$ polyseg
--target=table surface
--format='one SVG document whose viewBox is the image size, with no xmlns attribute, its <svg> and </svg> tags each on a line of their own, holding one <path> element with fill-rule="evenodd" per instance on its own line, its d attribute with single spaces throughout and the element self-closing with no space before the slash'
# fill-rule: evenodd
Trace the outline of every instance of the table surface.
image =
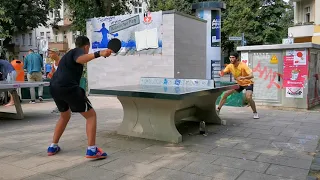
<svg viewBox="0 0 320 180">
<path fill-rule="evenodd" d="M 22 88 L 34 87 L 45 86 L 49 86 L 50 82 L 27 82 L 21 81 L 23 82 L 16 81 L 14 82 L 0 81 L 0 89 L 5 89 Z"/>
<path fill-rule="evenodd" d="M 222 86 L 217 82 L 215 88 L 211 87 L 196 87 L 174 86 L 166 86 L 144 85 L 134 85 L 120 86 L 104 88 L 96 89 L 90 89 L 90 94 L 99 95 L 110 95 L 123 96 L 136 97 L 166 99 L 181 99 L 187 96 L 199 96 L 204 95 L 207 93 L 211 93 L 223 91 L 237 88 L 238 86 L 237 84 L 227 85 Z"/>
</svg>

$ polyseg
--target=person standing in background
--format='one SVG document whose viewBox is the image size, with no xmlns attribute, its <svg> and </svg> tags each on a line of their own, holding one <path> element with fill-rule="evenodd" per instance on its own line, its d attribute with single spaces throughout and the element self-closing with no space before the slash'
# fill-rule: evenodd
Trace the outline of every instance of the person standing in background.
<svg viewBox="0 0 320 180">
<path fill-rule="evenodd" d="M 47 62 L 45 66 L 45 71 L 46 75 L 45 73 L 46 77 L 47 78 L 48 78 L 48 74 L 52 71 L 52 66 L 51 62 Z"/>
<path fill-rule="evenodd" d="M 22 82 L 26 81 L 25 80 L 25 75 L 23 67 L 23 63 L 22 61 L 17 59 L 13 59 L 11 62 L 11 64 L 14 68 L 16 72 L 17 75 L 15 81 Z M 17 88 L 17 92 L 20 98 L 20 102 L 22 102 L 21 98 L 22 100 L 21 88 Z"/>
<path fill-rule="evenodd" d="M 58 68 L 58 65 L 60 61 L 59 50 L 55 48 L 50 48 L 52 49 L 48 49 L 48 57 L 54 61 L 52 64 L 51 70 L 50 71 L 47 75 L 47 78 L 51 79 L 53 75 Z M 57 107 L 50 113 L 59 113 L 59 111 Z"/>
<path fill-rule="evenodd" d="M 42 77 L 43 61 L 42 57 L 38 54 L 34 53 L 34 52 L 31 48 L 28 52 L 29 54 L 25 57 L 24 64 L 24 69 L 28 70 L 27 71 L 27 76 L 28 82 L 39 82 L 43 81 Z M 30 103 L 35 103 L 35 98 L 36 100 L 35 93 L 35 89 L 33 86 L 30 90 L 31 99 Z M 39 102 L 43 101 L 43 97 L 42 99 L 43 93 L 43 88 L 41 85 L 38 89 Z"/>
<path fill-rule="evenodd" d="M 48 57 L 54 61 L 52 64 L 51 70 L 48 74 L 48 78 L 50 78 L 51 79 L 53 75 L 58 68 L 58 65 L 60 61 L 59 52 L 59 50 L 55 48 L 50 48 L 52 49 L 48 49 Z"/>
</svg>

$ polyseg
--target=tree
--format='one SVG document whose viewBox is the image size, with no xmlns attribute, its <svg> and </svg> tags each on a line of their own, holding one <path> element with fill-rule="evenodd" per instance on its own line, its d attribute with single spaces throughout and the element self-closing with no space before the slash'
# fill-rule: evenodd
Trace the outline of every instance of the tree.
<svg viewBox="0 0 320 180">
<path fill-rule="evenodd" d="M 0 28 L 6 37 L 10 37 L 16 33 L 26 32 L 41 25 L 46 26 L 48 18 L 47 16 L 49 8 L 49 0 L 34 0 L 30 1 L 22 0 L 2 0 L 0 3 Z"/>
<path fill-rule="evenodd" d="M 135 6 L 139 4 L 139 0 L 133 0 L 129 1 L 125 0 L 63 0 L 64 4 L 66 5 L 69 12 L 68 16 L 72 23 L 72 29 L 75 30 L 80 31 L 84 34 L 86 31 L 86 20 L 90 18 L 99 17 L 119 15 L 127 13 L 131 13 L 129 6 L 130 4 Z M 49 0 L 50 8 L 57 9 L 61 7 L 62 0 Z"/>
<path fill-rule="evenodd" d="M 274 44 L 281 43 L 282 39 L 283 38 L 287 37 L 287 30 L 291 25 L 293 18 L 292 13 L 293 15 L 292 7 L 291 5 L 282 0 L 226 0 L 227 8 L 222 14 L 222 46 L 223 50 L 229 52 L 233 50 L 235 46 L 235 42 L 232 42 L 227 39 L 230 36 L 240 36 L 242 32 L 245 34 L 245 38 L 247 42 L 247 45 L 253 45 Z"/>
<path fill-rule="evenodd" d="M 192 14 L 192 10 L 191 7 L 193 3 L 200 2 L 197 0 L 149 0 L 148 7 L 149 11 L 160 11 L 160 10 L 164 11 L 171 10 L 175 10 L 188 14 Z"/>
<path fill-rule="evenodd" d="M 6 11 L 5 10 L 3 7 L 0 7 L 0 22 L 2 22 L 10 24 L 11 22 L 12 24 L 12 22 L 11 18 L 5 16 Z M 10 37 L 9 32 L 9 30 L 5 29 L 3 28 L 5 27 L 1 26 L 1 23 L 0 24 L 0 39 Z"/>
<path fill-rule="evenodd" d="M 292 0 L 290 0 L 287 4 L 287 8 L 285 12 L 283 14 L 279 23 L 282 28 L 283 26 L 283 31 L 281 32 L 281 36 L 284 38 L 288 36 L 288 28 L 294 26 L 294 8 Z"/>
</svg>

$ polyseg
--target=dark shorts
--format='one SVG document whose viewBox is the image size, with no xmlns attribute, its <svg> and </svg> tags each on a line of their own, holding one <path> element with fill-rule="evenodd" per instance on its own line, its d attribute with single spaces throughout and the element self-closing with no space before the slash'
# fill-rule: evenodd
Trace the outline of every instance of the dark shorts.
<svg viewBox="0 0 320 180">
<path fill-rule="evenodd" d="M 255 85 L 252 84 L 248 86 L 239 86 L 239 88 L 238 89 L 234 89 L 239 93 L 245 89 L 248 90 L 253 91 L 253 86 Z"/>
<path fill-rule="evenodd" d="M 51 95 L 54 100 L 57 107 L 60 112 L 67 112 L 70 108 L 72 112 L 86 112 L 93 108 L 92 107 L 91 103 L 87 97 L 84 90 L 80 86 L 67 88 L 54 87 L 50 86 L 50 91 Z"/>
</svg>

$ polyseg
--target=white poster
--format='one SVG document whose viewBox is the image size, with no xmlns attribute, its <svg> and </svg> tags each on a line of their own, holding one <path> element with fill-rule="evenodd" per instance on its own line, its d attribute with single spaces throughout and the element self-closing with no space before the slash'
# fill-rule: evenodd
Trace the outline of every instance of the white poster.
<svg viewBox="0 0 320 180">
<path fill-rule="evenodd" d="M 294 53 L 294 65 L 306 65 L 307 63 L 307 53 L 306 49 L 302 49 L 304 50 L 295 50 Z"/>
<path fill-rule="evenodd" d="M 48 40 L 46 39 L 41 39 L 39 42 L 39 50 L 43 52 L 47 52 L 48 48 Z"/>
<path fill-rule="evenodd" d="M 149 12 L 138 14 L 131 14 L 115 16 L 95 18 L 91 19 L 92 29 L 92 49 L 94 52 L 97 51 L 102 50 L 107 48 L 108 43 L 112 38 L 116 38 L 120 39 L 122 43 L 122 47 L 117 55 L 149 54 L 161 54 L 162 50 L 162 35 L 161 31 L 162 19 L 162 10 L 157 12 Z"/>
<path fill-rule="evenodd" d="M 303 98 L 303 87 L 286 87 L 286 97 L 291 98 Z"/>
<path fill-rule="evenodd" d="M 249 53 L 248 52 L 245 52 L 241 53 L 241 62 L 245 63 L 245 64 L 249 65 Z"/>
<path fill-rule="evenodd" d="M 294 50 L 287 50 L 286 52 L 286 56 L 294 56 Z"/>
</svg>

